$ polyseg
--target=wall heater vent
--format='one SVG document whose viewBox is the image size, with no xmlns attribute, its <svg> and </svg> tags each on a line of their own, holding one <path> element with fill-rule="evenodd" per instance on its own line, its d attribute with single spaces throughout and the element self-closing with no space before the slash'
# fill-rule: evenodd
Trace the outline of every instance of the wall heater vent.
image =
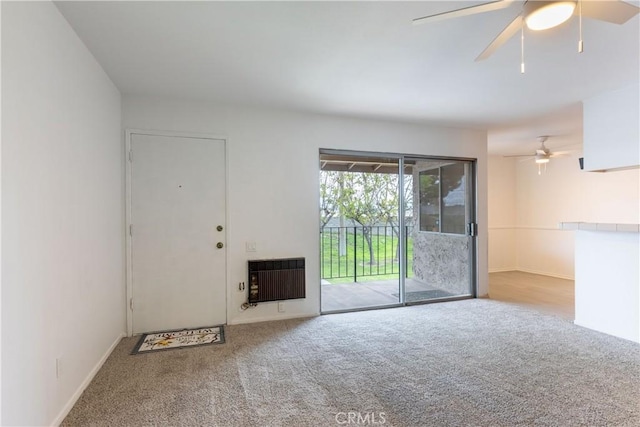
<svg viewBox="0 0 640 427">
<path fill-rule="evenodd" d="M 286 259 L 258 260 L 248 261 L 248 274 L 249 292 L 248 303 L 254 303 L 292 299 L 305 298 L 305 258 L 290 258 Z"/>
</svg>

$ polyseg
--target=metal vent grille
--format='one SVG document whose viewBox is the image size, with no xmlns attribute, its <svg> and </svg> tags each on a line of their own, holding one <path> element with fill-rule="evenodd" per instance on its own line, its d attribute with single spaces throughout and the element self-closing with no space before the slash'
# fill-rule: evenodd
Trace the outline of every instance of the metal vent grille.
<svg viewBox="0 0 640 427">
<path fill-rule="evenodd" d="M 289 258 L 287 259 L 280 259 L 253 261 L 248 262 L 249 303 L 305 298 L 305 258 Z"/>
</svg>

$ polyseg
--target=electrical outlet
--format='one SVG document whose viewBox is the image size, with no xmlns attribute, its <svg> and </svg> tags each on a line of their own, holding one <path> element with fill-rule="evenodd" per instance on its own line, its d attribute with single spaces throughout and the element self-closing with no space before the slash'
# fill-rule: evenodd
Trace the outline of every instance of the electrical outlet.
<svg viewBox="0 0 640 427">
<path fill-rule="evenodd" d="M 250 241 L 246 242 L 246 252 L 256 252 L 257 248 L 256 247 L 256 242 L 254 241 Z"/>
<path fill-rule="evenodd" d="M 283 302 L 278 302 L 278 312 L 285 312 L 285 303 Z"/>
</svg>

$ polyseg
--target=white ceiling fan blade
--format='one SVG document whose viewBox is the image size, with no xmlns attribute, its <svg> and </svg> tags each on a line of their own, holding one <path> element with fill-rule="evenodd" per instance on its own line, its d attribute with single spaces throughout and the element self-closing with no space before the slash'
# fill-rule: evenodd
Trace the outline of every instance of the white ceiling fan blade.
<svg viewBox="0 0 640 427">
<path fill-rule="evenodd" d="M 520 163 L 533 161 L 534 157 L 531 156 L 531 157 L 525 159 L 521 159 L 517 161 Z"/>
<path fill-rule="evenodd" d="M 527 154 L 523 154 L 525 155 L 505 155 L 502 157 L 533 157 L 536 155 Z"/>
<path fill-rule="evenodd" d="M 486 59 L 490 56 L 500 47 L 521 29 L 522 23 L 522 16 L 518 15 L 491 43 L 475 60 L 477 62 Z"/>
<path fill-rule="evenodd" d="M 426 16 L 411 20 L 414 25 L 433 22 L 461 17 L 481 13 L 502 9 L 508 7 L 515 0 L 498 0 L 487 3 L 468 7 L 455 10 Z"/>
<path fill-rule="evenodd" d="M 623 24 L 640 12 L 640 8 L 636 6 L 620 0 L 600 1 L 588 1 L 581 0 L 582 16 L 599 20 L 617 24 Z M 580 13 L 580 6 L 575 8 L 574 14 L 577 15 Z"/>
</svg>

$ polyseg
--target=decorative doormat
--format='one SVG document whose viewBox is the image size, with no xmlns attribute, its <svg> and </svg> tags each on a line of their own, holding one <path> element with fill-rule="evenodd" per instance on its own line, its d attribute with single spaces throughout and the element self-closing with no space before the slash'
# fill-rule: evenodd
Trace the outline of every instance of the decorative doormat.
<svg viewBox="0 0 640 427">
<path fill-rule="evenodd" d="M 421 291 L 405 292 L 405 302 L 412 302 L 438 298 L 451 297 L 455 295 L 441 290 L 424 290 L 426 291 Z M 397 297 L 400 295 L 398 294 L 391 294 Z"/>
<path fill-rule="evenodd" d="M 177 349 L 194 346 L 224 343 L 224 327 L 218 326 L 160 332 L 143 334 L 131 354 L 137 354 L 162 350 Z"/>
</svg>

